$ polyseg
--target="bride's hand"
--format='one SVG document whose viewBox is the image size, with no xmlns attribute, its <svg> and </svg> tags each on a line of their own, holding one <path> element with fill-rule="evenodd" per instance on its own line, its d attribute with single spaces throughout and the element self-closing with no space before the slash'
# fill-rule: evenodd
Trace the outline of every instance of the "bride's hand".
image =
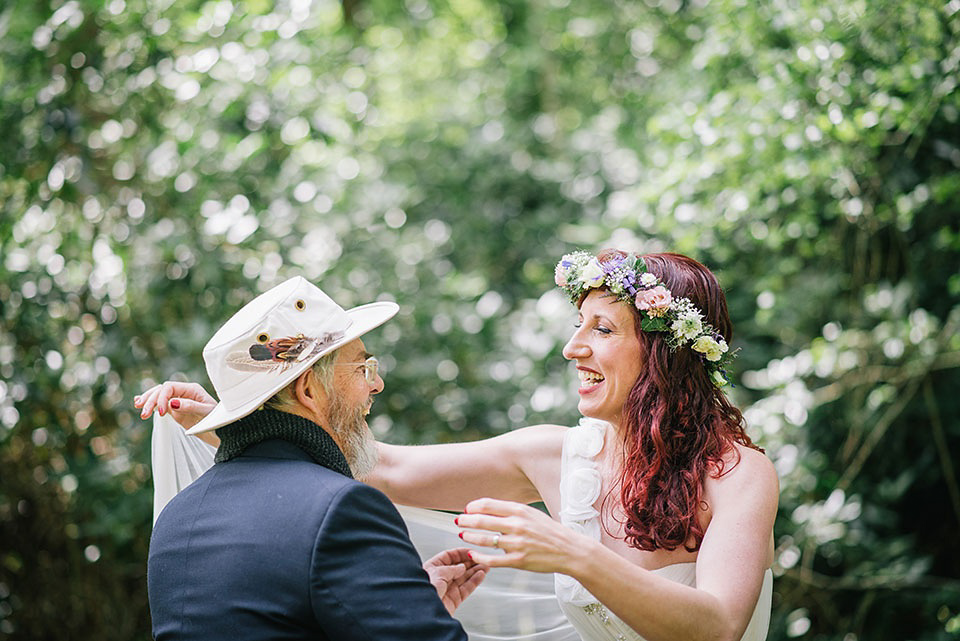
<svg viewBox="0 0 960 641">
<path fill-rule="evenodd" d="M 162 416 L 169 412 L 172 418 L 185 429 L 191 428 L 211 412 L 218 402 L 200 384 L 168 381 L 151 388 L 139 395 L 134 397 L 134 406 L 141 410 L 140 418 L 147 419 L 155 410 Z"/>
<path fill-rule="evenodd" d="M 488 498 L 482 498 L 470 502 L 456 520 L 457 526 L 485 532 L 464 531 L 459 534 L 465 542 L 481 546 L 502 549 L 504 554 L 486 554 L 473 551 L 470 556 L 476 561 L 492 567 L 512 567 L 537 572 L 552 572 L 569 573 L 571 564 L 578 555 L 586 552 L 595 541 L 564 526 L 541 511 L 525 504 Z"/>
</svg>

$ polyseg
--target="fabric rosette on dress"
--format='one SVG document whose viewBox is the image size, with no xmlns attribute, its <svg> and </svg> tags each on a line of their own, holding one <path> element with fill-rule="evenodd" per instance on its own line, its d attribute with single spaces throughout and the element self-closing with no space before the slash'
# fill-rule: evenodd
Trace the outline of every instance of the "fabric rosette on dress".
<svg viewBox="0 0 960 641">
<path fill-rule="evenodd" d="M 561 503 L 560 518 L 561 523 L 572 530 L 599 541 L 601 535 L 600 514 L 595 505 L 600 496 L 603 480 L 596 466 L 595 458 L 603 448 L 608 425 L 605 421 L 583 417 L 577 426 L 570 429 L 565 436 L 564 455 L 562 461 L 560 492 Z M 596 598 L 577 581 L 568 575 L 555 574 L 555 584 L 557 595 L 561 600 L 576 606 L 586 606 L 597 602 Z"/>
</svg>

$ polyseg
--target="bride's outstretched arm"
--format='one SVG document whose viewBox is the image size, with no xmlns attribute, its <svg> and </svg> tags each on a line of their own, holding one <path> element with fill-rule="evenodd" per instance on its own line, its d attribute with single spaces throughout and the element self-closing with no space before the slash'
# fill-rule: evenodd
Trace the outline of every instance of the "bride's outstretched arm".
<svg viewBox="0 0 960 641">
<path fill-rule="evenodd" d="M 504 554 L 472 554 L 474 559 L 493 567 L 513 567 L 541 572 L 558 572 L 573 577 L 610 610 L 649 641 L 693 640 L 734 641 L 741 639 L 755 609 L 767 569 L 772 561 L 772 534 L 780 487 L 773 466 L 762 454 L 749 449 L 734 470 L 707 483 L 706 498 L 712 514 L 696 560 L 696 588 L 680 584 L 631 563 L 595 539 L 566 528 L 529 506 L 488 499 L 475 500 L 457 520 L 458 526 L 469 529 L 460 536 L 469 543 L 502 549 Z"/>
<path fill-rule="evenodd" d="M 551 487 L 557 483 L 563 435 L 567 428 L 553 425 L 539 425 L 519 429 L 494 437 L 478 441 L 437 445 L 401 446 L 379 443 L 379 462 L 373 473 L 363 480 L 381 490 L 395 502 L 406 505 L 448 510 L 461 510 L 472 500 L 482 497 L 492 497 L 524 503 L 542 501 L 539 489 Z"/>
<path fill-rule="evenodd" d="M 390 499 L 399 504 L 437 509 L 460 510 L 473 499 L 487 497 L 529 503 L 542 500 L 539 488 L 554 488 L 557 482 L 563 435 L 567 428 L 553 425 L 538 425 L 515 430 L 499 436 L 479 441 L 439 445 L 401 446 L 378 443 L 379 461 L 376 469 L 363 480 L 384 492 Z M 185 429 L 192 427 L 211 411 L 217 402 L 200 384 L 168 381 L 148 389 L 134 399 L 134 405 L 141 410 L 141 418 L 147 418 L 154 412 L 168 414 Z M 197 436 L 213 446 L 219 446 L 219 439 L 212 431 Z"/>
</svg>

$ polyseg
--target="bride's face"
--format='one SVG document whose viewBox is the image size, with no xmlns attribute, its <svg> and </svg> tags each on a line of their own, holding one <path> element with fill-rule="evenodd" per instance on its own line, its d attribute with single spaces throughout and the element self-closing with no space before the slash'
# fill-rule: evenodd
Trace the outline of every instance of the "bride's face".
<svg viewBox="0 0 960 641">
<path fill-rule="evenodd" d="M 603 291 L 595 290 L 585 298 L 580 308 L 577 329 L 563 349 L 563 354 L 567 359 L 575 361 L 580 383 L 578 408 L 582 415 L 619 424 L 623 406 L 629 393 L 641 372 L 640 347 L 635 328 L 633 313 L 628 305 Z"/>
</svg>

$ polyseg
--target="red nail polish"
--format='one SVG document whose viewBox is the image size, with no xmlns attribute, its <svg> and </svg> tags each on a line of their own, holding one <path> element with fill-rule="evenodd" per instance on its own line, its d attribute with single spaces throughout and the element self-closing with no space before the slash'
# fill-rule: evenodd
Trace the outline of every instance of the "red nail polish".
<svg viewBox="0 0 960 641">
<path fill-rule="evenodd" d="M 162 416 L 164 415 L 164 410 L 163 408 L 159 408 L 158 411 L 159 415 Z"/>
<path fill-rule="evenodd" d="M 459 517 L 456 517 L 454 520 L 455 524 L 458 525 L 459 525 Z"/>
<path fill-rule="evenodd" d="M 459 532 L 458 535 L 462 540 L 463 538 L 463 532 Z"/>
<path fill-rule="evenodd" d="M 170 407 L 174 409 L 180 409 L 180 400 L 178 399 L 172 399 L 170 402 Z"/>
</svg>

